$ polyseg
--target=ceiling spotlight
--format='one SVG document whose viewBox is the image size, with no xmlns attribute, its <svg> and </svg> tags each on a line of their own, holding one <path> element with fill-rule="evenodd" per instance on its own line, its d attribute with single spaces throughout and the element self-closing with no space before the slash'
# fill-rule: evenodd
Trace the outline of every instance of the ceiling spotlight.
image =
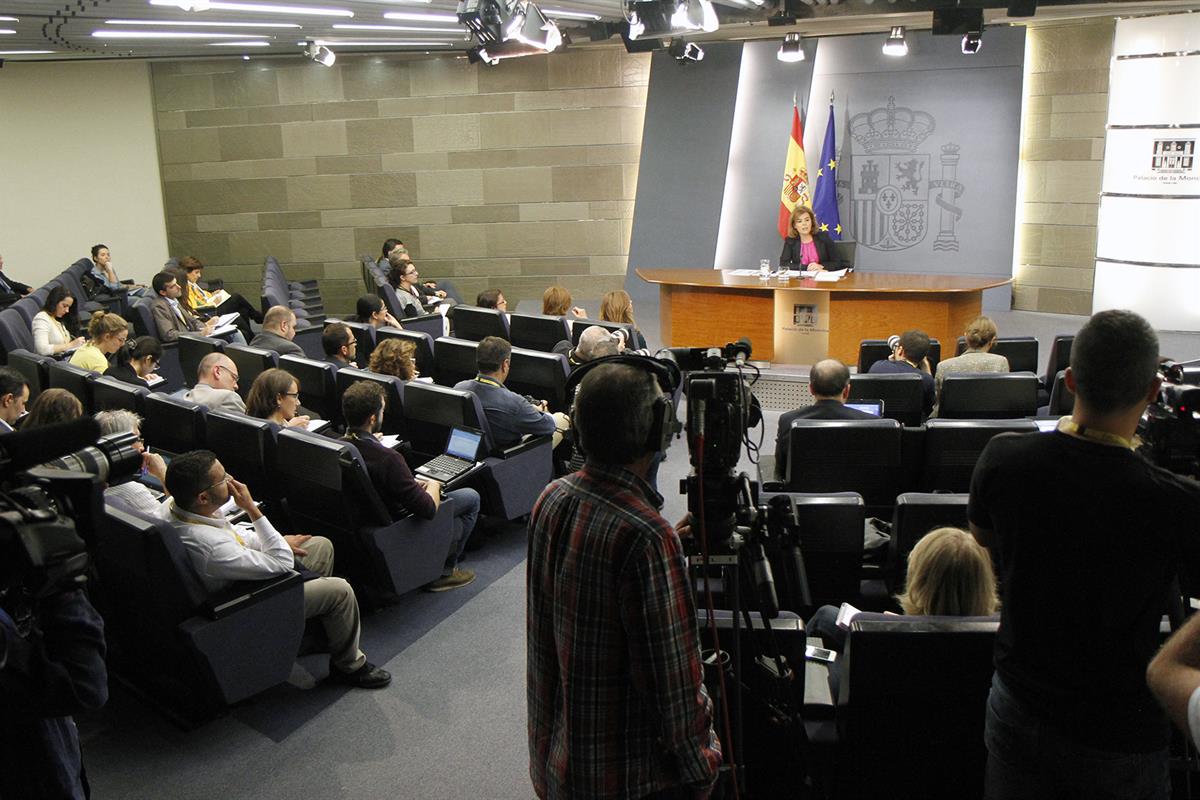
<svg viewBox="0 0 1200 800">
<path fill-rule="evenodd" d="M 784 39 L 777 53 L 777 59 L 782 62 L 793 63 L 805 60 L 805 54 L 802 47 L 802 38 L 800 33 L 793 32 L 785 35 Z"/>
<path fill-rule="evenodd" d="M 628 38 L 635 40 L 639 38 L 656 38 L 700 30 L 711 32 L 717 30 L 719 24 L 715 10 L 710 0 L 631 0 L 627 6 Z"/>
<path fill-rule="evenodd" d="M 525 2 L 520 15 L 521 25 L 509 27 L 509 34 L 506 38 L 527 44 L 536 47 L 545 52 L 552 52 L 563 44 L 562 34 L 556 24 L 551 20 L 532 2 Z M 518 18 L 514 13 L 514 20 Z"/>
<path fill-rule="evenodd" d="M 905 26 L 895 26 L 892 27 L 888 38 L 882 47 L 882 53 L 889 56 L 898 57 L 907 55 L 908 48 L 905 36 Z"/>
<path fill-rule="evenodd" d="M 718 29 L 718 22 L 714 8 L 710 0 L 679 0 L 671 17 L 671 23 L 675 28 L 685 30 L 702 30 L 706 32 L 711 32 Z"/>
<path fill-rule="evenodd" d="M 676 37 L 671 43 L 669 50 L 670 55 L 675 58 L 678 63 L 683 64 L 698 62 L 704 59 L 704 50 L 698 45 Z"/>
<path fill-rule="evenodd" d="M 982 31 L 968 31 L 963 37 L 961 41 L 961 52 L 964 54 L 974 55 L 980 51 L 982 44 Z"/>
<path fill-rule="evenodd" d="M 330 68 L 336 62 L 336 54 L 325 45 L 321 45 L 314 41 L 310 41 L 305 44 L 304 54 L 313 61 Z"/>
</svg>

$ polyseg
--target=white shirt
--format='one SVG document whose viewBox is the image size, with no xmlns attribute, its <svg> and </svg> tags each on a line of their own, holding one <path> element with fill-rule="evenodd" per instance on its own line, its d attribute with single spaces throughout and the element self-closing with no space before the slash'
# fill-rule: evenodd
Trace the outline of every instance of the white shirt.
<svg viewBox="0 0 1200 800">
<path fill-rule="evenodd" d="M 232 580 L 255 580 L 286 573 L 294 567 L 294 556 L 290 547 L 264 515 L 253 523 L 241 523 L 236 526 L 223 516 L 219 519 L 197 515 L 176 506 L 174 498 L 169 498 L 162 506 L 164 516 L 172 522 L 189 556 L 192 565 L 201 581 L 210 592 L 220 591 Z"/>
<path fill-rule="evenodd" d="M 38 312 L 34 317 L 31 325 L 36 353 L 43 355 L 51 355 L 55 354 L 54 346 L 68 343 L 72 339 L 62 322 L 43 310 Z"/>
</svg>

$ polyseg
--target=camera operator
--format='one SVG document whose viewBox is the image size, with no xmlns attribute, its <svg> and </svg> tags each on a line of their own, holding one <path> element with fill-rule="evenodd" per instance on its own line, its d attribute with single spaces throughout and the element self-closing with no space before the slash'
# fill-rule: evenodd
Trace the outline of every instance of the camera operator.
<svg viewBox="0 0 1200 800">
<path fill-rule="evenodd" d="M 1003 434 L 992 439 L 980 456 L 972 480 L 968 512 L 972 532 L 981 544 L 998 552 L 1002 587 L 1001 620 L 995 646 L 995 673 L 988 702 L 985 735 L 987 748 L 986 797 L 992 800 L 1058 796 L 1165 800 L 1170 794 L 1167 721 L 1146 687 L 1146 667 L 1158 646 L 1160 622 L 1177 569 L 1200 565 L 1200 540 L 1193 523 L 1200 515 L 1200 485 L 1149 463 L 1132 450 L 1132 438 L 1145 407 L 1158 396 L 1158 339 L 1146 321 L 1130 311 L 1104 311 L 1093 316 L 1074 339 L 1065 384 L 1076 396 L 1072 417 L 1061 420 L 1055 433 Z"/>
<path fill-rule="evenodd" d="M 17 623 L 4 609 L 0 609 L 0 725 L 0 798 L 84 798 L 90 795 L 75 724 L 70 714 L 102 708 L 107 699 L 107 678 L 102 620 L 80 589 L 72 587 L 42 600 L 29 621 L 29 631 L 23 637 Z"/>
<path fill-rule="evenodd" d="M 720 744 L 712 727 L 712 704 L 704 687 L 695 607 L 679 536 L 688 534 L 686 518 L 674 531 L 658 512 L 663 500 L 646 482 L 647 470 L 670 436 L 667 417 L 675 415 L 651 368 L 618 361 L 588 366 L 575 400 L 575 426 L 587 459 L 584 469 L 552 483 L 541 495 L 530 517 L 527 590 L 528 724 L 531 778 L 539 798 L 705 798 L 712 790 L 722 759 Z"/>
</svg>

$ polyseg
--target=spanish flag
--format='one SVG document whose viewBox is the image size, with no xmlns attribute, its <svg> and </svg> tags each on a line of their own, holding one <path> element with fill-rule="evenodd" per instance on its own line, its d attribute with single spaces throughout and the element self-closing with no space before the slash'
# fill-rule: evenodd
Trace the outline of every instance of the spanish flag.
<svg viewBox="0 0 1200 800">
<path fill-rule="evenodd" d="M 788 145 L 779 213 L 778 228 L 780 235 L 785 238 L 789 235 L 789 224 L 792 211 L 798 206 L 811 206 L 811 201 L 808 174 L 803 146 L 803 133 L 801 119 L 794 101 L 791 133 Z"/>
</svg>

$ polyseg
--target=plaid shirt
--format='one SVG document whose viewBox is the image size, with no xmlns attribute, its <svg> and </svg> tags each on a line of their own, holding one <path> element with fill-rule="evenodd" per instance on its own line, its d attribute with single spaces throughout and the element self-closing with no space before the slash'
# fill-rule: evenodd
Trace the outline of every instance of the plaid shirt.
<svg viewBox="0 0 1200 800">
<path fill-rule="evenodd" d="M 720 744 L 712 728 L 712 705 L 704 688 L 695 609 L 679 537 L 657 511 L 662 499 L 641 479 L 627 470 L 588 463 L 581 471 L 548 485 L 531 514 L 527 576 L 527 696 L 531 778 L 539 798 L 637 798 L 681 784 L 704 788 L 715 780 L 721 761 Z"/>
</svg>

